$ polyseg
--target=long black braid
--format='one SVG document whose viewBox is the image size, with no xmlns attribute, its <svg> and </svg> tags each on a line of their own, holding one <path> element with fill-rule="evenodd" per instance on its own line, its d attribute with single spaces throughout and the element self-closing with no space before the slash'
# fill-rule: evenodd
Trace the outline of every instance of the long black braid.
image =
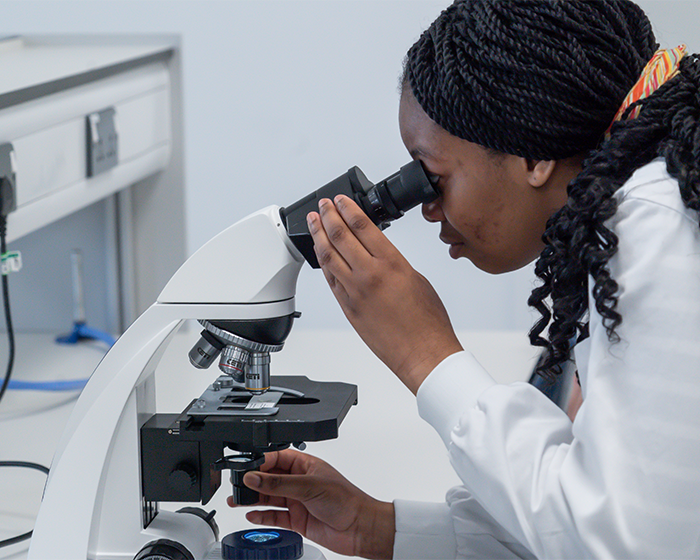
<svg viewBox="0 0 700 560">
<path fill-rule="evenodd" d="M 539 366 L 540 373 L 550 376 L 559 372 L 562 364 L 568 357 L 572 340 L 583 340 L 588 334 L 587 316 L 588 306 L 588 277 L 593 278 L 592 295 L 610 340 L 618 340 L 615 329 L 622 321 L 621 315 L 616 311 L 618 284 L 611 276 L 607 264 L 618 248 L 618 238 L 604 224 L 618 210 L 614 192 L 628 180 L 635 170 L 659 156 L 665 159 L 669 174 L 678 180 L 680 192 L 685 205 L 694 210 L 700 210 L 700 60 L 696 54 L 681 59 L 679 75 L 670 80 L 649 97 L 635 104 L 626 111 L 626 116 L 638 105 L 642 110 L 636 119 L 622 121 L 614 125 L 610 138 L 584 163 L 583 170 L 569 185 L 567 204 L 550 219 L 543 237 L 546 244 L 534 270 L 543 283 L 533 290 L 528 302 L 543 315 L 530 332 L 531 343 L 549 349 Z M 548 341 L 540 335 L 549 324 Z"/>
<path fill-rule="evenodd" d="M 615 329 L 623 319 L 616 310 L 618 285 L 606 265 L 617 249 L 617 238 L 604 224 L 617 210 L 614 193 L 638 168 L 659 156 L 665 157 L 669 173 L 678 180 L 685 205 L 696 210 L 700 205 L 700 93 L 700 65 L 697 56 L 686 56 L 681 63 L 681 73 L 648 98 L 629 108 L 603 143 L 603 136 L 624 98 L 657 48 L 650 22 L 640 8 L 630 0 L 457 0 L 427 29 L 406 55 L 403 80 L 428 116 L 449 133 L 492 150 L 537 160 L 556 160 L 585 154 L 582 173 L 569 185 L 567 204 L 549 220 L 543 239 L 546 245 L 535 267 L 541 285 L 534 289 L 528 303 L 543 315 L 530 332 L 531 343 L 549 350 L 538 366 L 541 373 L 549 376 L 558 372 L 569 355 L 572 341 L 587 337 L 588 279 L 593 278 L 593 298 L 611 340 L 617 340 Z M 625 120 L 635 106 L 642 106 L 637 119 Z M 541 335 L 548 326 L 548 340 Z"/>
</svg>

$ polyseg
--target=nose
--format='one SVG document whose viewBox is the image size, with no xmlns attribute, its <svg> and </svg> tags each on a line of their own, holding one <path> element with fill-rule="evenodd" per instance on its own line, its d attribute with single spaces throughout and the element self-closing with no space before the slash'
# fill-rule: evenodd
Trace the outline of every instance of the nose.
<svg viewBox="0 0 700 560">
<path fill-rule="evenodd" d="M 421 210 L 422 210 L 422 214 L 425 220 L 432 223 L 441 222 L 445 220 L 445 217 L 442 210 L 440 202 L 441 202 L 441 198 L 437 198 L 437 199 L 431 202 L 423 204 Z"/>
</svg>

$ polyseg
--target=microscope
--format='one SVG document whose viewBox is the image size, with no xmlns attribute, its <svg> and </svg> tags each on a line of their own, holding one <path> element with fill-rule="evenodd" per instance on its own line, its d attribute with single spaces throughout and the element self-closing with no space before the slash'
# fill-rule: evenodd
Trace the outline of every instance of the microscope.
<svg viewBox="0 0 700 560">
<path fill-rule="evenodd" d="M 159 502 L 181 502 L 206 505 L 220 486 L 223 471 L 230 471 L 234 501 L 239 504 L 255 504 L 259 496 L 241 482 L 246 471 L 260 469 L 265 453 L 294 446 L 303 450 L 306 442 L 337 438 L 340 424 L 357 399 L 357 386 L 339 382 L 314 382 L 303 376 L 271 376 L 270 355 L 281 350 L 298 314 L 295 308 L 296 279 L 304 262 L 319 268 L 305 216 L 318 208 L 318 200 L 344 194 L 358 202 L 370 219 L 382 229 L 412 207 L 438 196 L 419 161 L 414 161 L 379 183 L 374 184 L 356 167 L 288 207 L 271 206 L 250 215 L 221 232 L 192 255 L 171 278 L 155 302 L 127 329 L 97 367 L 76 404 L 54 456 L 29 549 L 28 560 L 178 560 L 324 558 L 319 548 L 303 544 L 300 534 L 276 529 L 237 531 L 221 538 L 213 513 L 192 505 L 174 512 L 159 509 Z M 182 323 L 197 320 L 202 328 L 199 340 L 188 354 L 193 368 L 206 369 L 218 361 L 218 374 L 202 395 L 192 401 L 181 413 L 156 413 L 154 373 L 159 362 Z"/>
</svg>

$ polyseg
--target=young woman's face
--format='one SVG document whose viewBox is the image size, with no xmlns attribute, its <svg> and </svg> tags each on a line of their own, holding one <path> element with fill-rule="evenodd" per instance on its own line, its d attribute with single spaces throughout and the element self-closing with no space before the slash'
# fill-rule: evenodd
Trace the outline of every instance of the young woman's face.
<svg viewBox="0 0 700 560">
<path fill-rule="evenodd" d="M 566 202 L 566 186 L 576 173 L 556 173 L 546 185 L 532 186 L 530 165 L 526 159 L 503 154 L 494 154 L 482 147 L 451 135 L 428 117 L 409 90 L 404 90 L 400 102 L 399 122 L 402 139 L 412 157 L 421 161 L 429 174 L 439 177 L 437 185 L 440 196 L 436 201 L 423 205 L 423 216 L 430 222 L 441 223 L 440 239 L 449 246 L 449 253 L 452 258 L 466 257 L 482 270 L 492 273 L 502 273 L 520 268 L 536 258 L 544 246 L 541 239 L 548 218 Z"/>
</svg>

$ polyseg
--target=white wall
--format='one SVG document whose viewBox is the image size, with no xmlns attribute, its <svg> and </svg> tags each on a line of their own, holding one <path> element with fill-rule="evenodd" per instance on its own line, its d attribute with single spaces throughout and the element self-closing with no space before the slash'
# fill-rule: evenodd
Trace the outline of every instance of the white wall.
<svg viewBox="0 0 700 560">
<path fill-rule="evenodd" d="M 0 0 L 0 34 L 63 33 L 177 33 L 182 35 L 185 115 L 188 251 L 192 251 L 229 224 L 252 211 L 272 203 L 284 206 L 357 164 L 373 181 L 384 177 L 409 160 L 399 138 L 397 122 L 397 83 L 404 53 L 449 0 L 187 1 L 183 0 L 149 1 Z M 445 301 L 457 329 L 528 329 L 533 318 L 525 303 L 531 287 L 531 269 L 497 277 L 483 274 L 467 262 L 452 262 L 437 237 L 438 227 L 424 223 L 416 210 L 390 228 L 387 233 L 420 271 L 432 281 Z M 298 307 L 304 314 L 296 328 L 345 328 L 345 322 L 320 273 L 305 268 L 300 278 Z M 639 2 L 659 24 L 664 42 L 686 41 L 697 52 L 696 25 L 700 2 L 696 1 L 644 0 Z"/>
</svg>

